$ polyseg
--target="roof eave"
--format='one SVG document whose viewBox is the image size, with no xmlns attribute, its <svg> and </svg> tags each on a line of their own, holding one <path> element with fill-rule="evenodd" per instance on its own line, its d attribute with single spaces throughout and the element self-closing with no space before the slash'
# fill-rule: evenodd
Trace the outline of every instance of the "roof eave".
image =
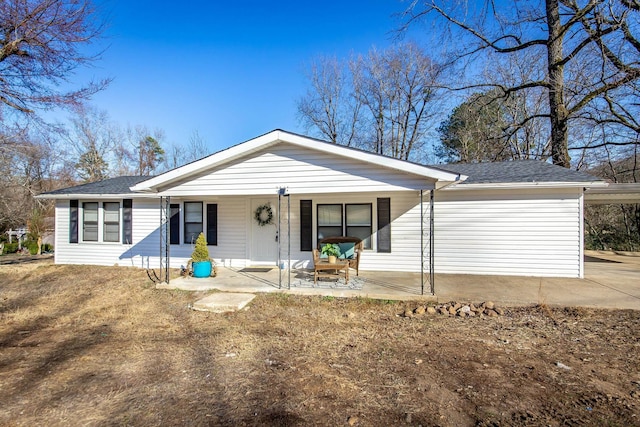
<svg viewBox="0 0 640 427">
<path fill-rule="evenodd" d="M 564 188 L 582 188 L 605 187 L 609 184 L 603 181 L 585 181 L 583 182 L 518 182 L 496 183 L 466 183 L 456 184 L 446 187 L 445 191 L 468 190 L 493 189 L 541 189 Z"/>
<path fill-rule="evenodd" d="M 80 193 L 58 194 L 51 194 L 43 193 L 34 197 L 37 199 L 64 200 L 69 199 L 115 199 L 138 198 L 151 198 L 158 197 L 154 194 L 134 193 Z"/>
</svg>

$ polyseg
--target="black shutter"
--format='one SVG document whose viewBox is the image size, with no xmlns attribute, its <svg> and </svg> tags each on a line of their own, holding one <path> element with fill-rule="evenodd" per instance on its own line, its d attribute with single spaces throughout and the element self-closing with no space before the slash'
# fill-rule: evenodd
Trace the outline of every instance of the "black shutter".
<svg viewBox="0 0 640 427">
<path fill-rule="evenodd" d="M 217 245 L 217 204 L 207 204 L 207 232 L 206 236 L 208 245 Z"/>
<path fill-rule="evenodd" d="M 79 200 L 70 200 L 69 227 L 69 243 L 78 243 L 78 212 Z"/>
<path fill-rule="evenodd" d="M 122 228 L 122 242 L 125 244 L 132 244 L 132 199 L 123 199 Z"/>
<path fill-rule="evenodd" d="M 180 244 L 180 223 L 179 210 L 180 212 L 179 204 L 170 204 L 170 222 L 169 226 L 170 232 L 170 244 Z"/>
<path fill-rule="evenodd" d="M 312 238 L 312 200 L 300 200 L 300 251 L 312 251 L 313 247 Z"/>
<path fill-rule="evenodd" d="M 377 198 L 377 251 L 387 253 L 391 252 L 391 229 L 390 224 L 391 220 L 390 207 L 390 198 Z"/>
</svg>

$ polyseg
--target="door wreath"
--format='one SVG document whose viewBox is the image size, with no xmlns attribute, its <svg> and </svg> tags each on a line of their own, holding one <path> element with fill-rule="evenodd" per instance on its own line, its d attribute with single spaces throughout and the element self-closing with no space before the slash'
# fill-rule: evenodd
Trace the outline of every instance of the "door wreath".
<svg viewBox="0 0 640 427">
<path fill-rule="evenodd" d="M 273 217 L 273 210 L 269 204 L 265 204 L 257 207 L 255 212 L 254 217 L 260 226 L 265 226 L 272 223 Z"/>
</svg>

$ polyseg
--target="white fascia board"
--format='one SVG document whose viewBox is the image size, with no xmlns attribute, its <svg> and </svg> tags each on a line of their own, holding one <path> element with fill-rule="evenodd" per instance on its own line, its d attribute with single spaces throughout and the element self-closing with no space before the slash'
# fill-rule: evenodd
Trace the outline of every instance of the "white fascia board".
<svg viewBox="0 0 640 427">
<path fill-rule="evenodd" d="M 379 155 L 351 149 L 350 148 L 324 142 L 279 130 L 277 130 L 231 147 L 194 162 L 172 170 L 131 187 L 131 191 L 150 192 L 157 192 L 159 187 L 208 169 L 282 142 L 291 144 L 327 153 L 356 159 L 376 165 L 414 174 L 438 181 L 456 182 L 466 180 L 466 176 Z"/>
<path fill-rule="evenodd" d="M 95 194 L 79 193 L 77 194 L 61 194 L 49 195 L 43 194 L 35 196 L 34 198 L 39 199 L 64 200 L 79 199 L 83 199 L 87 200 L 92 199 L 128 199 L 151 198 L 155 198 L 159 197 L 155 194 L 150 194 L 138 193 L 134 194 L 130 193 L 116 194 Z"/>
<path fill-rule="evenodd" d="M 608 183 L 601 181 L 593 181 L 589 182 L 526 182 L 504 183 L 488 183 L 466 184 L 454 184 L 443 189 L 445 191 L 485 189 L 530 189 L 575 188 L 607 187 Z"/>
</svg>

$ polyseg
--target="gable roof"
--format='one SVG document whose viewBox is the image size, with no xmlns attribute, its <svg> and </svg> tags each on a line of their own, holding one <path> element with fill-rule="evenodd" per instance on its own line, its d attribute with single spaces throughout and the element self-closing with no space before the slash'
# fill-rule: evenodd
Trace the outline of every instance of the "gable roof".
<svg viewBox="0 0 640 427">
<path fill-rule="evenodd" d="M 583 172 L 569 169 L 537 160 L 516 160 L 492 163 L 468 163 L 437 165 L 442 169 L 467 175 L 468 179 L 455 185 L 456 188 L 498 187 L 507 184 L 514 187 L 518 187 L 573 186 L 607 186 L 606 182 L 602 179 Z"/>
<path fill-rule="evenodd" d="M 107 195 L 117 197 L 126 196 L 130 196 L 137 193 L 131 190 L 131 187 L 150 178 L 149 176 L 122 176 L 111 178 L 100 181 L 83 184 L 66 188 L 55 190 L 38 195 L 37 197 L 50 199 L 61 198 L 67 199 L 76 196 L 105 196 Z"/>
<path fill-rule="evenodd" d="M 169 171 L 133 186 L 132 191 L 151 192 L 158 192 L 161 188 L 169 186 L 173 183 L 198 174 L 209 169 L 228 163 L 256 152 L 281 143 L 286 143 L 338 156 L 359 160 L 374 166 L 398 170 L 407 173 L 418 175 L 437 182 L 451 183 L 467 179 L 464 175 L 437 167 L 432 167 L 393 158 L 358 149 L 347 147 L 277 129 L 268 133 L 220 151 L 204 158 Z"/>
</svg>

